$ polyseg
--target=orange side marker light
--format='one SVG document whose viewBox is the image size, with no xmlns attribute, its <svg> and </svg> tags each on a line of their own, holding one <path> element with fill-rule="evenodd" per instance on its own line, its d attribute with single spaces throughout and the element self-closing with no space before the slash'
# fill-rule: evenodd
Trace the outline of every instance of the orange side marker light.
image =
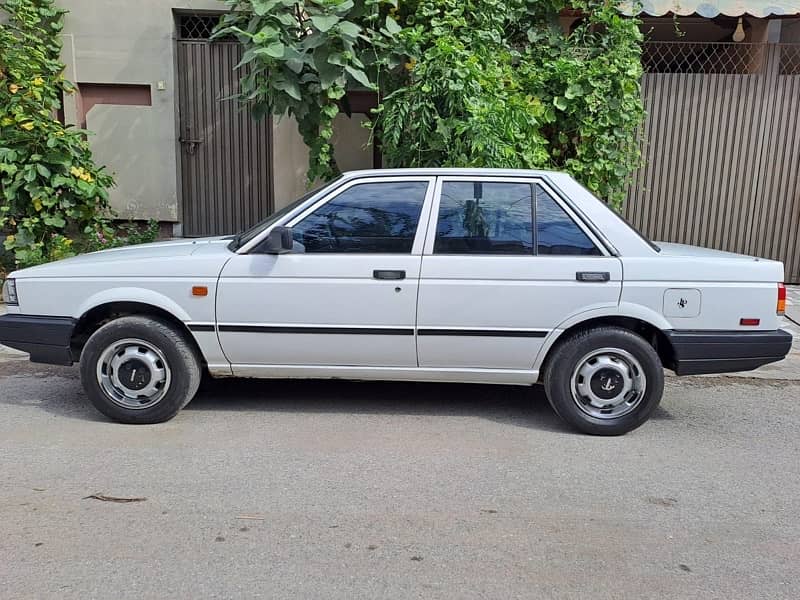
<svg viewBox="0 0 800 600">
<path fill-rule="evenodd" d="M 192 289 L 192 295 L 198 297 L 204 297 L 208 295 L 208 290 L 207 286 L 193 286 Z"/>
</svg>

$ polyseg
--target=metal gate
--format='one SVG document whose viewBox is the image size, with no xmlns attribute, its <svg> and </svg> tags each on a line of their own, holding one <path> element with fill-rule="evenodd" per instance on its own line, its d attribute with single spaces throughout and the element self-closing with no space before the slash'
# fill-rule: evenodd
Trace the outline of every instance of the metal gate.
<svg viewBox="0 0 800 600">
<path fill-rule="evenodd" d="M 273 212 L 272 183 L 272 121 L 268 118 L 255 122 L 248 110 L 235 100 L 225 100 L 237 92 L 239 71 L 233 70 L 241 57 L 241 45 L 232 41 L 207 42 L 215 18 L 210 25 L 199 19 L 210 17 L 185 16 L 198 21 L 179 22 L 179 38 L 177 42 L 180 126 L 180 155 L 183 235 L 188 236 L 220 235 L 239 232 Z"/>
<path fill-rule="evenodd" d="M 787 282 L 800 282 L 800 44 L 649 42 L 644 47 L 643 95 L 648 116 L 644 125 L 643 166 L 636 174 L 628 195 L 626 214 L 629 220 L 652 239 L 687 243 L 778 259 L 785 263 Z"/>
</svg>

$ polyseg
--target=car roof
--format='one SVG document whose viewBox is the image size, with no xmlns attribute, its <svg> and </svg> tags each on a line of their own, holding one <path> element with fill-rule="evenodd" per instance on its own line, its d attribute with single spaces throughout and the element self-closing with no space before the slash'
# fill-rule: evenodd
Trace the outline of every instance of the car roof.
<svg viewBox="0 0 800 600">
<path fill-rule="evenodd" d="M 551 177 L 555 175 L 570 176 L 564 173 L 552 170 L 532 169 L 475 168 L 436 167 L 434 168 L 405 168 L 375 169 L 348 171 L 343 174 L 345 178 L 364 177 L 409 176 L 419 175 L 424 176 L 489 176 L 512 177 Z"/>
</svg>

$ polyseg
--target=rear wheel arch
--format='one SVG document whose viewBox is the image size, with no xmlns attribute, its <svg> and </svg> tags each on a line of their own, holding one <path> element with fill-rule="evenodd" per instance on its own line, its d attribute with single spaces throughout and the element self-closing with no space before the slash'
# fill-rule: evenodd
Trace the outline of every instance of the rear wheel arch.
<svg viewBox="0 0 800 600">
<path fill-rule="evenodd" d="M 663 366 L 669 369 L 674 369 L 675 363 L 674 349 L 669 339 L 660 328 L 650 322 L 640 318 L 623 315 L 607 315 L 589 318 L 576 323 L 563 330 L 549 346 L 539 368 L 539 380 L 541 381 L 546 370 L 548 363 L 560 345 L 579 334 L 588 330 L 606 326 L 618 327 L 635 333 L 647 341 L 656 351 Z"/>
<path fill-rule="evenodd" d="M 119 318 L 127 316 L 147 316 L 156 318 L 171 325 L 178 331 L 182 332 L 187 342 L 192 345 L 195 352 L 205 363 L 204 355 L 191 332 L 185 323 L 172 313 L 165 309 L 151 304 L 133 301 L 111 301 L 93 307 L 78 318 L 71 340 L 71 349 L 74 361 L 78 361 L 83 348 L 91 335 L 105 324 Z"/>
</svg>

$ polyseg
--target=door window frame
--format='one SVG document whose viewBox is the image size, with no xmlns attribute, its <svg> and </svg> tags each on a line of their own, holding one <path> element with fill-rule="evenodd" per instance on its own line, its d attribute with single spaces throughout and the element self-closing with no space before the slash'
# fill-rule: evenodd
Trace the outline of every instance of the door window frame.
<svg viewBox="0 0 800 600">
<path fill-rule="evenodd" d="M 391 255 L 396 256 L 421 256 L 424 247 L 426 232 L 426 226 L 430 219 L 430 214 L 435 188 L 435 176 L 410 176 L 363 177 L 350 180 L 333 190 L 299 212 L 289 216 L 285 222 L 285 226 L 292 227 L 329 202 L 333 201 L 340 195 L 357 185 L 370 183 L 425 182 L 427 186 L 415 233 L 414 239 L 410 253 L 383 253 L 365 252 L 361 253 L 345 252 L 308 253 L 308 255 L 346 255 L 350 256 L 375 254 L 383 256 Z"/>
<path fill-rule="evenodd" d="M 485 257 L 517 259 L 546 258 L 562 259 L 567 258 L 605 258 L 611 256 L 606 246 L 571 208 L 545 179 L 538 177 L 511 177 L 479 175 L 473 176 L 465 175 L 437 176 L 432 201 L 430 205 L 428 226 L 423 248 L 423 256 L 458 257 Z M 463 253 L 465 254 L 439 253 L 434 253 L 434 248 L 438 227 L 439 209 L 443 184 L 449 182 L 471 183 L 475 182 L 494 183 L 508 183 L 538 185 L 569 217 L 578 228 L 584 233 L 601 253 L 596 255 L 558 255 L 538 254 L 538 248 L 531 254 Z M 536 212 L 532 216 L 532 229 L 536 229 L 538 224 Z M 538 238 L 534 232 L 534 239 Z"/>
</svg>

